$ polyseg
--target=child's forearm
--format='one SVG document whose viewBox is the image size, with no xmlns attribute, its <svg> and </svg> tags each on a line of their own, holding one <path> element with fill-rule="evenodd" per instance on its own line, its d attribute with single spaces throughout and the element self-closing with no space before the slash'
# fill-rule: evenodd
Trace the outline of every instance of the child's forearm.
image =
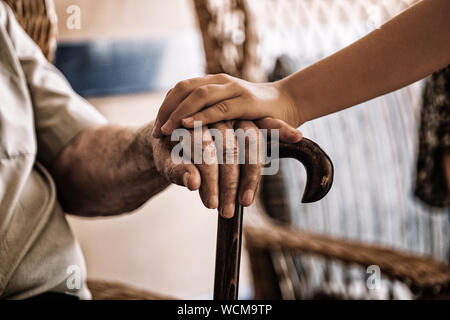
<svg viewBox="0 0 450 320">
<path fill-rule="evenodd" d="M 450 64 L 450 0 L 424 0 L 401 14 L 370 34 L 346 48 L 327 58 L 281 81 L 280 85 L 285 88 L 298 108 L 301 123 L 347 108 L 408 85 Z"/>
</svg>

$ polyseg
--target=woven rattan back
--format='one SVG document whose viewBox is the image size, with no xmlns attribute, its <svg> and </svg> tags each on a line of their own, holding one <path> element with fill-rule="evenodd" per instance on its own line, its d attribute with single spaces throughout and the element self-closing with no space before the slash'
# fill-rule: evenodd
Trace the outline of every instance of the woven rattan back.
<svg viewBox="0 0 450 320">
<path fill-rule="evenodd" d="M 417 0 L 273 0 L 194 0 L 197 16 L 203 38 L 208 73 L 225 73 L 248 80 L 263 81 L 267 79 L 266 75 L 273 67 L 277 57 L 286 55 L 296 60 L 300 66 L 306 65 L 323 57 L 352 42 L 375 28 L 388 19 L 399 13 Z"/>
<path fill-rule="evenodd" d="M 17 19 L 24 29 L 39 46 L 42 50 L 45 56 L 50 60 L 53 58 L 54 51 L 56 47 L 57 18 L 55 12 L 53 0 L 4 0 L 13 10 Z"/>
<path fill-rule="evenodd" d="M 259 73 L 259 64 L 256 54 L 257 36 L 254 32 L 254 25 L 251 21 L 251 15 L 247 6 L 247 2 L 243 0 L 226 0 L 222 1 L 194 0 L 195 9 L 202 34 L 204 47 L 206 58 L 206 71 L 211 74 L 222 73 L 226 73 L 240 78 L 258 81 L 261 76 Z"/>
</svg>

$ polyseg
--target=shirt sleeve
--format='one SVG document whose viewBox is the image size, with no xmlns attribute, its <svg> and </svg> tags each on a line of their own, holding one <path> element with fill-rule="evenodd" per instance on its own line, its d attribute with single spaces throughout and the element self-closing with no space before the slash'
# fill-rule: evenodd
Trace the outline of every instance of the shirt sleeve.
<svg viewBox="0 0 450 320">
<path fill-rule="evenodd" d="M 38 160 L 48 167 L 67 143 L 85 128 L 102 125 L 108 121 L 91 105 L 76 93 L 59 70 L 46 59 L 40 49 L 20 26 L 10 8 L 5 5 L 7 9 L 6 25 L 27 83 L 34 113 L 36 134 L 38 142 Z"/>
</svg>

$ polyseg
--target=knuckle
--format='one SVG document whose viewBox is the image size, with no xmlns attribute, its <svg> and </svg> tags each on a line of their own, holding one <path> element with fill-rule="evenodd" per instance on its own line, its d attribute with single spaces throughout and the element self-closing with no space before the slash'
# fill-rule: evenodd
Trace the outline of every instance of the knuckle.
<svg viewBox="0 0 450 320">
<path fill-rule="evenodd" d="M 223 138 L 223 137 L 225 133 L 226 128 L 223 122 L 221 121 L 222 122 L 217 122 L 209 125 L 208 124 L 209 128 L 215 129 L 219 131 L 221 135 L 220 137 Z"/>
<path fill-rule="evenodd" d="M 234 127 L 235 120 L 225 120 L 227 121 L 223 121 L 223 124 L 226 129 L 233 129 Z"/>
<path fill-rule="evenodd" d="M 214 141 L 209 141 L 203 140 L 202 143 L 201 147 L 203 152 L 205 153 L 207 152 L 214 155 L 215 156 L 217 151 L 216 146 Z"/>
<path fill-rule="evenodd" d="M 166 178 L 167 179 L 173 183 L 176 183 L 177 181 L 176 170 L 175 172 L 176 166 L 169 166 L 171 165 L 164 167 L 164 174 Z"/>
<path fill-rule="evenodd" d="M 259 134 L 259 129 L 255 126 L 251 125 L 251 123 L 250 122 L 246 122 L 241 128 L 246 135 L 246 137 L 248 137 L 254 140 L 255 140 L 258 138 Z"/>
<path fill-rule="evenodd" d="M 251 99 L 255 100 L 258 98 L 257 93 L 253 88 L 243 85 L 239 85 L 240 90 L 242 95 L 249 99 Z"/>
<path fill-rule="evenodd" d="M 228 131 L 225 133 L 224 142 L 224 151 L 229 152 L 236 153 L 238 150 L 238 146 L 239 148 L 238 142 L 235 136 L 229 133 L 230 132 L 229 130 L 231 129 L 225 129 Z"/>
<path fill-rule="evenodd" d="M 194 139 L 192 143 L 192 146 L 191 146 L 194 150 L 195 151 L 199 150 L 203 151 L 203 141 L 199 139 Z"/>
<path fill-rule="evenodd" d="M 178 92 L 186 92 L 188 90 L 189 86 L 189 82 L 188 80 L 185 80 L 178 82 L 175 87 L 174 90 Z"/>
<path fill-rule="evenodd" d="M 216 103 L 216 108 L 220 113 L 224 114 L 228 113 L 230 109 L 228 104 L 226 102 L 222 102 L 217 104 Z"/>
<path fill-rule="evenodd" d="M 221 192 L 223 192 L 226 196 L 236 193 L 238 186 L 239 182 L 237 178 L 231 177 L 233 178 L 227 177 L 228 178 L 226 182 L 221 187 Z"/>
<path fill-rule="evenodd" d="M 218 75 L 216 76 L 218 80 L 226 82 L 226 81 L 230 81 L 232 79 L 228 74 L 222 73 L 218 73 L 220 74 L 216 74 Z"/>
<path fill-rule="evenodd" d="M 193 153 L 191 156 L 192 159 L 200 162 L 196 164 L 208 165 L 212 165 L 217 164 L 217 150 L 214 142 L 212 141 L 199 140 L 201 139 L 194 141 L 192 148 L 193 148 Z"/>
<path fill-rule="evenodd" d="M 210 144 L 208 144 L 203 151 L 203 159 L 206 165 L 214 165 L 218 164 L 217 153 L 214 143 Z"/>
<path fill-rule="evenodd" d="M 245 96 L 252 101 L 259 101 L 258 98 L 257 94 L 251 90 L 246 88 L 245 88 L 243 89 L 242 89 L 244 97 Z"/>
<path fill-rule="evenodd" d="M 194 93 L 196 98 L 198 99 L 202 99 L 207 97 L 209 92 L 208 88 L 204 87 L 199 87 L 201 88 L 196 89 Z"/>
<path fill-rule="evenodd" d="M 261 172 L 260 170 L 264 167 L 264 163 L 263 158 L 261 155 L 258 155 L 257 162 L 256 167 L 257 165 L 258 175 L 260 179 Z"/>
<path fill-rule="evenodd" d="M 234 91 L 245 92 L 248 90 L 237 81 L 232 81 L 230 84 L 230 88 Z"/>
<path fill-rule="evenodd" d="M 204 138 L 201 142 L 201 146 L 202 150 L 216 150 L 216 147 L 214 141 L 205 139 Z"/>
<path fill-rule="evenodd" d="M 227 156 L 237 156 L 239 152 L 238 151 L 238 147 L 235 145 L 227 145 L 224 147 L 224 151 Z"/>
<path fill-rule="evenodd" d="M 245 148 L 250 152 L 254 152 L 258 151 L 257 149 L 259 145 L 258 140 L 252 136 L 246 136 L 245 143 Z"/>
<path fill-rule="evenodd" d="M 239 152 L 237 147 L 225 147 L 223 153 L 223 155 L 224 163 L 228 165 L 235 165 L 239 164 Z"/>
</svg>

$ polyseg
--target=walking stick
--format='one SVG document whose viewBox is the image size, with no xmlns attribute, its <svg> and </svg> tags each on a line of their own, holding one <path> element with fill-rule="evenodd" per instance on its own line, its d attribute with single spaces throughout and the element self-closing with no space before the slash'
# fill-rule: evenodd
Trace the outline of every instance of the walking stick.
<svg viewBox="0 0 450 320">
<path fill-rule="evenodd" d="M 242 237 L 243 207 L 237 202 L 233 219 L 226 219 L 219 216 L 218 221 L 214 291 L 214 300 L 237 300 L 238 296 L 239 277 Z M 323 198 L 331 188 L 333 180 L 333 165 L 327 154 L 315 143 L 308 139 L 304 138 L 297 144 L 276 143 L 269 142 L 269 149 L 279 148 L 279 158 L 294 158 L 301 162 L 305 167 L 307 174 L 307 181 L 302 200 L 303 204 L 317 201 Z"/>
</svg>

